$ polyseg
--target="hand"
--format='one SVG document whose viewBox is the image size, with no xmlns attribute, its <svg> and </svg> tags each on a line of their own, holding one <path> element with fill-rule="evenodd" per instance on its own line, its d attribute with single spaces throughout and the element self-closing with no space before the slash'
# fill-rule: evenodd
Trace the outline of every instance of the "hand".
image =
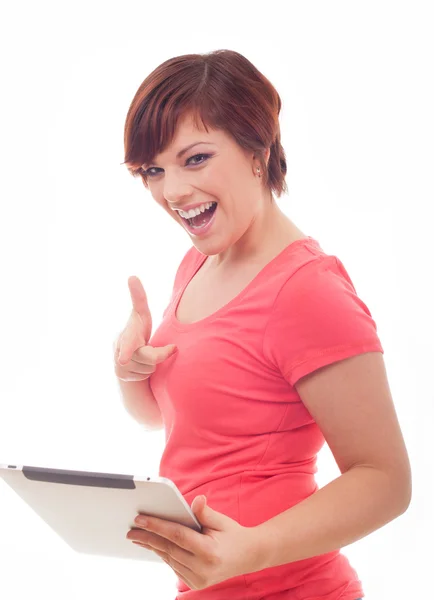
<svg viewBox="0 0 434 600">
<path fill-rule="evenodd" d="M 196 496 L 191 507 L 202 527 L 201 533 L 179 524 L 145 515 L 136 517 L 135 524 L 140 529 L 131 529 L 125 537 L 153 551 L 164 560 L 185 583 L 193 590 L 203 589 L 233 577 L 260 570 L 260 546 L 256 527 L 245 527 L 229 517 L 210 508 L 207 504 L 205 496 Z M 146 526 L 140 525 L 140 518 L 148 521 Z"/>
<path fill-rule="evenodd" d="M 149 378 L 156 369 L 158 364 L 162 362 L 172 355 L 177 346 L 171 345 L 157 348 L 147 345 L 152 332 L 152 319 L 147 300 L 146 293 L 138 277 L 131 276 L 128 281 L 133 307 L 129 320 L 124 330 L 114 343 L 115 363 L 115 372 L 118 378 L 124 381 L 140 381 Z"/>
</svg>

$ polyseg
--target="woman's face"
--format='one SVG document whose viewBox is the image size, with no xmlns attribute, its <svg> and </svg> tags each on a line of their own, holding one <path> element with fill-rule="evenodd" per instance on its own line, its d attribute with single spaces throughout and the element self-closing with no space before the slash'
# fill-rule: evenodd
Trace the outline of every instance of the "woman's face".
<svg viewBox="0 0 434 600">
<path fill-rule="evenodd" d="M 209 128 L 209 134 L 203 129 L 196 128 L 191 117 L 186 115 L 178 124 L 175 136 L 170 146 L 155 158 L 153 162 L 142 167 L 146 172 L 149 189 L 153 197 L 166 211 L 175 220 L 189 233 L 193 243 L 201 253 L 209 255 L 219 254 L 235 244 L 240 243 L 257 216 L 263 211 L 265 198 L 270 199 L 270 192 L 264 188 L 257 172 L 260 163 L 254 159 L 254 154 L 243 149 L 224 131 Z M 203 229 L 192 230 L 176 210 L 211 202 L 218 204 L 210 226 Z M 183 155 L 176 156 L 184 150 Z"/>
</svg>

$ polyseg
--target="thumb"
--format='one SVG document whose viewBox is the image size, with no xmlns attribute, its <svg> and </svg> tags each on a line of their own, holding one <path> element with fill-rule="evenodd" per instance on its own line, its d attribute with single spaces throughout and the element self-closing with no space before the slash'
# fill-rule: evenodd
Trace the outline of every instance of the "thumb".
<svg viewBox="0 0 434 600">
<path fill-rule="evenodd" d="M 200 524 L 211 529 L 220 531 L 224 530 L 227 518 L 227 516 L 212 509 L 207 503 L 206 495 L 201 495 L 195 497 L 191 506 L 193 512 L 198 519 Z"/>
<path fill-rule="evenodd" d="M 154 348 L 154 354 L 157 365 L 158 364 L 164 361 L 171 356 L 178 350 L 176 345 L 172 344 L 162 347 L 158 347 Z"/>
<path fill-rule="evenodd" d="M 117 361 L 120 365 L 124 365 L 128 363 L 129 362 L 127 359 L 127 358 L 124 353 L 124 349 L 122 343 L 121 343 L 119 347 Z"/>
</svg>

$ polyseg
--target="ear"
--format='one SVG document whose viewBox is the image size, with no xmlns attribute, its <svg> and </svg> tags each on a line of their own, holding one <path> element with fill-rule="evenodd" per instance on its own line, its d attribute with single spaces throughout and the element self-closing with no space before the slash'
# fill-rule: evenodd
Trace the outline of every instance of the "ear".
<svg viewBox="0 0 434 600">
<path fill-rule="evenodd" d="M 265 151 L 264 156 L 265 162 L 268 168 L 269 157 L 270 159 L 271 149 L 269 148 Z"/>
<path fill-rule="evenodd" d="M 258 160 L 258 156 L 256 152 L 252 154 L 252 159 L 253 163 L 252 166 L 253 172 L 256 176 L 256 167 L 261 165 Z M 265 163 L 266 168 L 268 168 L 268 164 L 270 155 L 271 153 L 271 149 L 269 148 L 264 151 L 263 156 Z M 256 166 L 255 161 L 259 162 Z"/>
</svg>

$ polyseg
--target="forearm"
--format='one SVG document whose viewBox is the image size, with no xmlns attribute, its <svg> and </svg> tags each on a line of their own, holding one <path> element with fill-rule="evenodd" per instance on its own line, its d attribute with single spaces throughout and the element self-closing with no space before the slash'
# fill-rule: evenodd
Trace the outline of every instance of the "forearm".
<svg viewBox="0 0 434 600">
<path fill-rule="evenodd" d="M 404 486 L 393 483 L 396 479 L 381 470 L 363 466 L 358 466 L 349 470 L 298 504 L 256 527 L 257 533 L 257 551 L 255 555 L 255 571 L 309 558 L 339 549 L 364 537 L 404 513 L 408 506 L 411 492 L 409 488 L 411 484 L 404 490 Z"/>
<path fill-rule="evenodd" d="M 161 413 L 155 398 L 150 387 L 149 378 L 145 380 L 127 382 L 117 378 L 124 406 L 128 413 L 137 421 L 148 429 L 154 430 L 163 428 L 163 423 Z"/>
</svg>

